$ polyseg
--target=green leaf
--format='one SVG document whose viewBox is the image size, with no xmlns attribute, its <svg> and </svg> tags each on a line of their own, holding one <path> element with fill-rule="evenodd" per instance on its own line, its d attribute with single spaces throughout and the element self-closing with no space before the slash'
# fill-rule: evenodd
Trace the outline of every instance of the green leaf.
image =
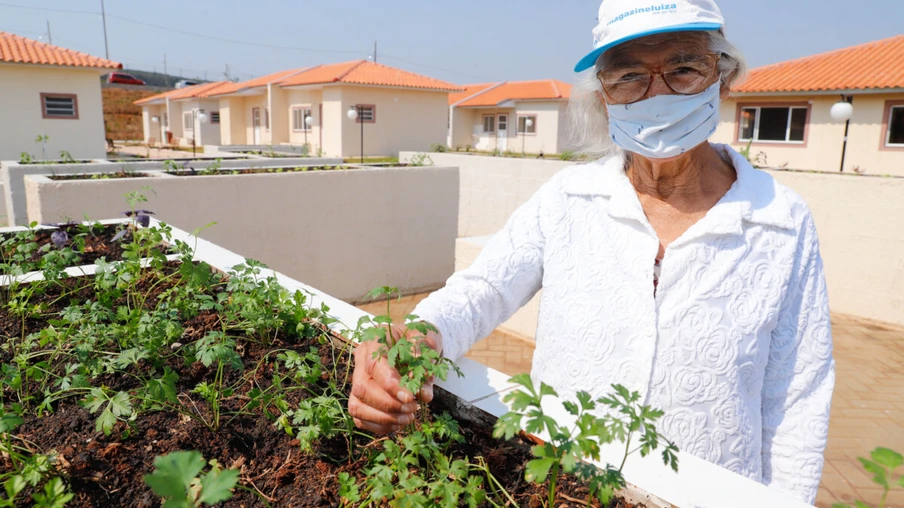
<svg viewBox="0 0 904 508">
<path fill-rule="evenodd" d="M 117 420 L 113 414 L 109 405 L 101 412 L 101 413 L 98 417 L 96 423 L 96 432 L 102 432 L 109 437 Z"/>
<path fill-rule="evenodd" d="M 0 433 L 5 433 L 10 432 L 16 428 L 24 423 L 24 419 L 16 415 L 10 414 L 3 414 L 0 418 Z"/>
<path fill-rule="evenodd" d="M 154 493 L 162 497 L 180 500 L 188 500 L 188 491 L 192 481 L 205 466 L 205 462 L 201 453 L 194 451 L 179 451 L 156 457 L 154 461 L 155 471 L 149 475 L 144 475 L 144 480 L 151 488 Z"/>
<path fill-rule="evenodd" d="M 132 409 L 128 393 L 127 392 L 119 391 L 114 397 L 110 399 L 110 403 L 109 408 L 111 408 L 113 414 L 118 417 L 129 416 L 132 414 Z"/>
<path fill-rule="evenodd" d="M 881 465 L 886 467 L 890 472 L 904 463 L 904 456 L 888 448 L 879 447 L 871 452 L 871 456 L 872 460 Z"/>
<path fill-rule="evenodd" d="M 871 508 L 870 506 L 865 503 L 861 501 L 857 500 L 855 503 L 856 508 Z"/>
<path fill-rule="evenodd" d="M 888 481 L 886 469 L 882 466 L 870 460 L 862 458 L 858 458 L 866 471 L 874 475 L 873 478 L 873 482 L 887 489 L 888 487 Z"/>
<path fill-rule="evenodd" d="M 20 474 L 12 477 L 3 484 L 7 494 L 8 500 L 12 500 L 25 488 L 27 484 L 24 478 Z"/>
<path fill-rule="evenodd" d="M 550 469 L 554 464 L 556 459 L 553 457 L 546 457 L 529 461 L 526 465 L 525 478 L 528 481 L 536 483 L 541 483 L 545 482 Z"/>
<path fill-rule="evenodd" d="M 239 470 L 229 469 L 227 470 L 212 470 L 201 477 L 201 493 L 198 501 L 208 504 L 213 504 L 224 501 L 232 497 L 232 490 L 238 482 L 239 474 Z"/>
<path fill-rule="evenodd" d="M 108 399 L 106 395 L 101 388 L 92 388 L 89 394 L 85 399 L 85 406 L 92 414 L 98 411 Z"/>
</svg>

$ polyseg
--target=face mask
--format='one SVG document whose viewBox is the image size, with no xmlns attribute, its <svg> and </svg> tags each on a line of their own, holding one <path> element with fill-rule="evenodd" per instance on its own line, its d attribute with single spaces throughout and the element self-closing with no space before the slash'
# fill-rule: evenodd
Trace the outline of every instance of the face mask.
<svg viewBox="0 0 904 508">
<path fill-rule="evenodd" d="M 648 158 L 662 159 L 677 156 L 690 150 L 707 140 L 716 130 L 719 120 L 720 79 L 709 88 L 697 95 L 661 95 L 631 104 L 616 104 L 608 105 L 609 122 L 611 137 L 616 144 L 626 150 Z"/>
</svg>

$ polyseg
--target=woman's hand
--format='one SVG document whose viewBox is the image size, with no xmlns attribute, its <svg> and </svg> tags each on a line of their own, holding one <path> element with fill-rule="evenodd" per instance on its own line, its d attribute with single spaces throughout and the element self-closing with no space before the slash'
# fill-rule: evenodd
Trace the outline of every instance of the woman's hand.
<svg viewBox="0 0 904 508">
<path fill-rule="evenodd" d="M 423 403 L 429 403 L 433 397 L 433 380 L 428 381 L 422 388 L 416 400 L 413 394 L 400 386 L 400 374 L 390 366 L 385 356 L 373 357 L 382 345 L 376 341 L 367 341 L 358 345 L 355 350 L 355 367 L 353 375 L 352 389 L 348 405 L 349 411 L 358 427 L 377 434 L 385 434 L 399 430 L 414 421 L 417 408 L 417 400 Z M 426 345 L 441 352 L 441 339 L 438 333 L 430 332 L 423 339 L 420 332 L 391 324 L 391 334 L 394 339 L 405 337 L 422 341 Z"/>
</svg>

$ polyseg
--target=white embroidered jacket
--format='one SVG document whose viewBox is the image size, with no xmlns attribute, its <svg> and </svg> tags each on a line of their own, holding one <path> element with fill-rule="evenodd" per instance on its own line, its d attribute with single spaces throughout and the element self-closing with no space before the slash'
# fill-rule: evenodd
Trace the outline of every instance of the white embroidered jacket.
<svg viewBox="0 0 904 508">
<path fill-rule="evenodd" d="M 420 303 L 413 313 L 439 328 L 446 356 L 457 359 L 543 289 L 531 377 L 553 386 L 564 399 L 583 389 L 598 397 L 609 392 L 614 382 L 640 392 L 651 406 L 666 411 L 658 430 L 685 451 L 755 480 L 780 488 L 812 504 L 820 481 L 834 379 L 830 318 L 823 268 L 813 219 L 803 199 L 725 145 L 714 145 L 732 160 L 738 180 L 707 215 L 666 248 L 657 292 L 654 296 L 653 269 L 659 242 L 624 171 L 621 155 L 560 171 L 511 216 L 504 228 L 492 238 L 472 266 L 451 276 L 445 287 Z"/>
</svg>

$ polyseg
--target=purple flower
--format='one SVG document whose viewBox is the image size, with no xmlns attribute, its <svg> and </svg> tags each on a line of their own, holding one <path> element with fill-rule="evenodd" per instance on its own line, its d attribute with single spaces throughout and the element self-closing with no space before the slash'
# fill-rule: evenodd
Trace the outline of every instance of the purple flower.
<svg viewBox="0 0 904 508">
<path fill-rule="evenodd" d="M 60 248 L 64 247 L 69 241 L 68 235 L 65 231 L 57 230 L 51 234 L 51 240 L 55 247 Z"/>
<path fill-rule="evenodd" d="M 150 222 L 150 216 L 148 215 L 141 214 L 136 216 L 136 223 L 143 227 L 147 228 L 149 226 Z"/>
</svg>

